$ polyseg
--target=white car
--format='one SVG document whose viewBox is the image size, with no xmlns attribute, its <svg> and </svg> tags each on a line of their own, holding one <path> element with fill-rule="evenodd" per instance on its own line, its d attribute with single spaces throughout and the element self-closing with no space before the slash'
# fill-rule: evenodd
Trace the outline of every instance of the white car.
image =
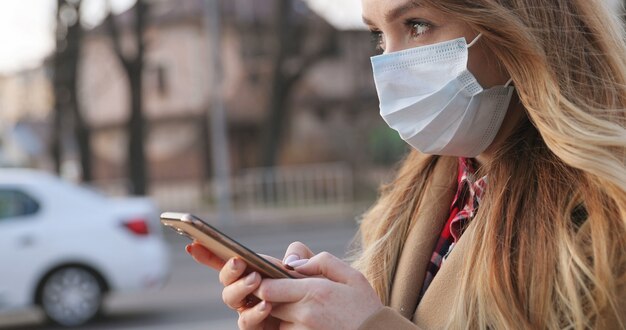
<svg viewBox="0 0 626 330">
<path fill-rule="evenodd" d="M 169 259 L 155 205 L 147 198 L 110 199 L 88 189 L 71 184 L 44 172 L 22 169 L 0 169 L 0 312 L 37 305 L 41 307 L 50 320 L 65 326 L 76 326 L 91 320 L 101 309 L 103 298 L 110 292 L 143 290 L 162 287 L 169 274 Z"/>
</svg>

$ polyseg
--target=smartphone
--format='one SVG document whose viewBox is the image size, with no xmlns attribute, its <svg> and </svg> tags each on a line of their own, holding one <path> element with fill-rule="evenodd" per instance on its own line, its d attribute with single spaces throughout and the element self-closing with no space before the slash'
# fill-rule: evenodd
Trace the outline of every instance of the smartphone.
<svg viewBox="0 0 626 330">
<path fill-rule="evenodd" d="M 192 214 L 184 213 L 166 212 L 161 214 L 161 223 L 166 226 L 185 236 L 197 241 L 213 253 L 225 261 L 237 256 L 247 263 L 248 267 L 247 272 L 257 271 L 263 278 L 272 278 L 276 279 L 285 278 L 294 278 L 286 270 L 281 268 L 257 254 L 249 249 Z"/>
</svg>

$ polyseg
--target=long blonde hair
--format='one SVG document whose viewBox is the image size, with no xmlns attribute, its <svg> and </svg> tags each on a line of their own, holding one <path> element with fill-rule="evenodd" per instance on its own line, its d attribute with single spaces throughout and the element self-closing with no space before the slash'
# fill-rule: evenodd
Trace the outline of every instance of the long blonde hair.
<svg viewBox="0 0 626 330">
<path fill-rule="evenodd" d="M 496 153 L 493 161 L 483 165 L 481 171 L 489 177 L 489 187 L 471 228 L 464 234 L 471 243 L 465 254 L 460 287 L 456 295 L 454 308 L 450 313 L 450 328 L 516 328 L 581 329 L 597 326 L 601 315 L 617 315 L 618 294 L 626 285 L 626 49 L 623 28 L 616 16 L 611 15 L 604 0 L 419 0 L 425 5 L 468 23 L 484 35 L 483 43 L 495 54 L 513 79 L 517 92 L 528 118 Z M 390 288 L 399 254 L 411 227 L 434 168 L 448 157 L 426 156 L 412 152 L 404 161 L 394 182 L 382 190 L 380 199 L 364 217 L 361 224 L 362 246 L 354 265 L 366 275 L 384 303 L 388 303 Z"/>
</svg>

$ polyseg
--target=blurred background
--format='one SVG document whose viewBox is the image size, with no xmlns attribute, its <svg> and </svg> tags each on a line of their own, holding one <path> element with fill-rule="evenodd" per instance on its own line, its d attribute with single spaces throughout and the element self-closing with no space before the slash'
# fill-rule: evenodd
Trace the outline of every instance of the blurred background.
<svg viewBox="0 0 626 330">
<path fill-rule="evenodd" d="M 315 251 L 326 250 L 343 257 L 356 231 L 356 218 L 371 204 L 381 183 L 389 181 L 394 165 L 409 149 L 380 117 L 368 58 L 376 53 L 369 33 L 361 22 L 360 0 L 31 0 L 0 2 L 0 170 L 0 329 L 46 329 L 69 325 L 87 329 L 236 329 L 236 314 L 221 305 L 221 289 L 215 272 L 195 264 L 184 252 L 185 239 L 160 227 L 157 214 L 164 211 L 193 212 L 258 252 L 281 257 L 290 241 L 303 241 Z M 620 0 L 609 0 L 620 16 Z"/>
<path fill-rule="evenodd" d="M 236 314 L 221 305 L 221 288 L 214 272 L 196 264 L 183 252 L 187 241 L 157 224 L 160 211 L 193 212 L 258 252 L 280 257 L 291 241 L 303 241 L 317 251 L 327 250 L 343 257 L 356 229 L 356 218 L 376 197 L 378 186 L 389 177 L 391 168 L 408 148 L 378 116 L 378 105 L 368 58 L 375 53 L 370 34 L 361 23 L 360 1 L 298 0 L 110 0 L 31 0 L 0 3 L 0 41 L 5 49 L 0 56 L 0 242 L 0 327 L 22 329 L 76 326 L 83 328 L 191 327 L 236 329 Z"/>
<path fill-rule="evenodd" d="M 162 209 L 183 209 L 209 215 L 216 210 L 221 192 L 213 188 L 213 182 L 225 183 L 215 175 L 227 176 L 233 212 L 241 213 L 250 209 L 300 206 L 329 200 L 340 203 L 371 199 L 379 180 L 377 170 L 394 163 L 406 148 L 378 117 L 376 96 L 369 66 L 369 56 L 375 54 L 368 33 L 360 22 L 360 2 L 243 0 L 207 4 L 202 0 L 167 1 L 155 0 L 137 3 L 132 0 L 102 1 L 104 0 L 7 2 L 4 15 L 16 25 L 7 25 L 7 38 L 15 39 L 16 54 L 7 46 L 5 72 L 0 79 L 1 138 L 0 159 L 3 165 L 43 169 L 75 182 L 87 183 L 111 195 L 151 195 Z M 33 33 L 33 40 L 22 29 Z"/>
</svg>

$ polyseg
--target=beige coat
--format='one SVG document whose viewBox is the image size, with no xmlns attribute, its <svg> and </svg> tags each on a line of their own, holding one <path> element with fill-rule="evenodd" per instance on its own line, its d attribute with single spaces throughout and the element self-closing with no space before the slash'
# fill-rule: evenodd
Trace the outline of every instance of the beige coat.
<svg viewBox="0 0 626 330">
<path fill-rule="evenodd" d="M 449 215 L 449 211 L 456 189 L 456 169 L 449 165 L 438 166 L 434 173 L 432 188 L 427 193 L 424 204 L 416 222 L 410 232 L 399 259 L 393 283 L 391 288 L 390 305 L 372 316 L 363 323 L 360 329 L 410 330 L 421 329 L 444 329 L 453 303 L 455 287 L 460 282 L 456 277 L 460 273 L 464 251 L 469 242 L 461 237 L 433 280 L 421 301 L 418 308 L 417 303 L 419 293 L 425 277 L 427 266 L 437 240 Z M 603 319 L 603 329 L 620 329 L 620 322 L 613 317 Z M 622 324 L 626 324 L 626 294 L 624 294 L 619 305 L 622 317 Z M 426 214 L 436 215 L 426 218 Z"/>
</svg>

